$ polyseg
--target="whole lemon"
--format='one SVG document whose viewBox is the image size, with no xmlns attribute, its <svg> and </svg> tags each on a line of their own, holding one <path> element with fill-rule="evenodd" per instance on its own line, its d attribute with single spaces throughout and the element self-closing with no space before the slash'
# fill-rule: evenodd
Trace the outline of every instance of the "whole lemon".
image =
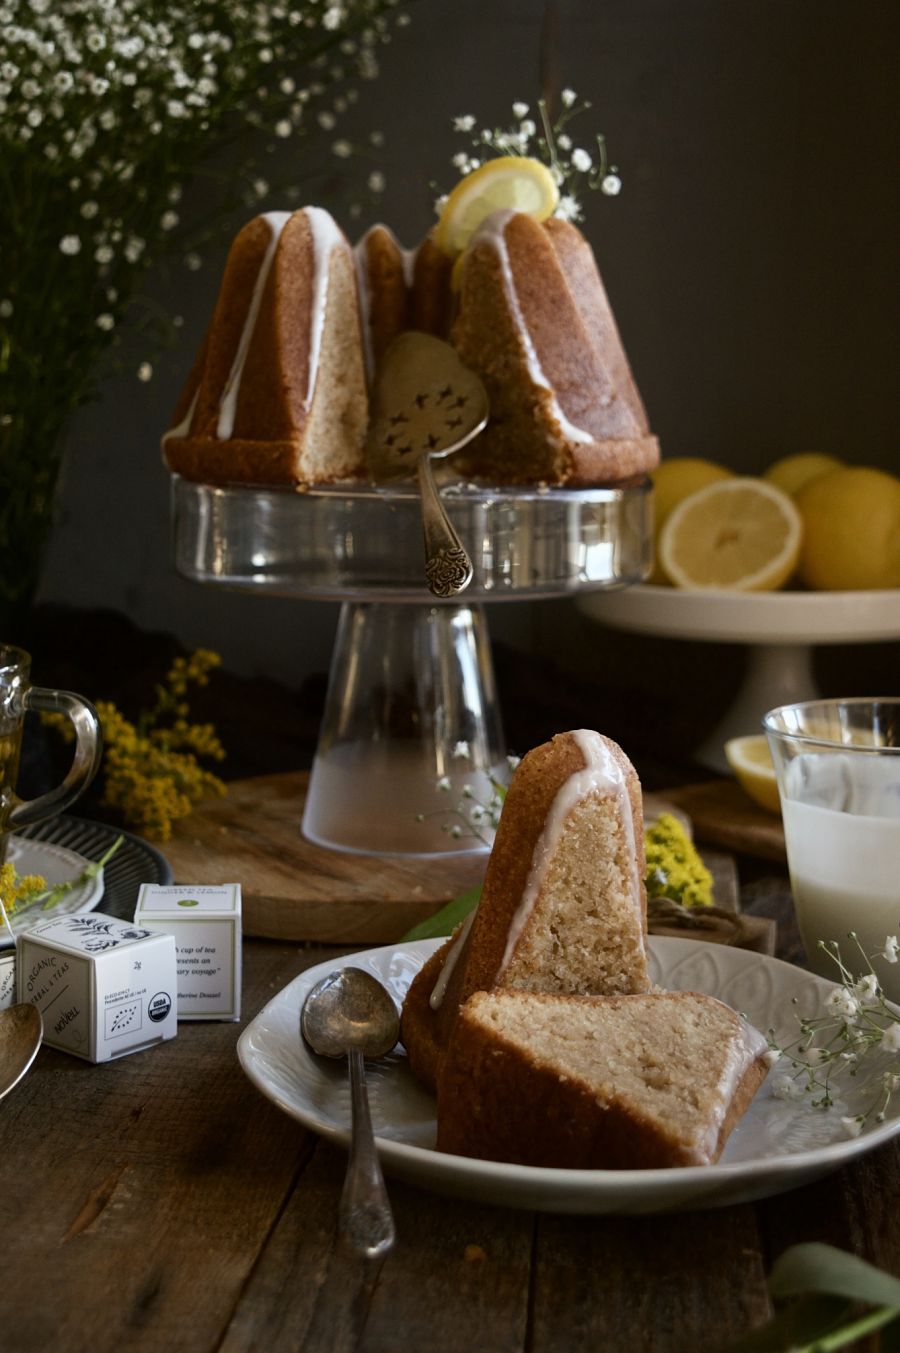
<svg viewBox="0 0 900 1353">
<path fill-rule="evenodd" d="M 714 462 L 698 457 L 678 457 L 663 460 L 651 476 L 654 488 L 655 543 L 659 538 L 660 532 L 671 512 L 687 497 L 715 481 L 732 477 L 733 472 Z M 656 557 L 649 582 L 664 584 L 669 582 Z"/>
<path fill-rule="evenodd" d="M 843 462 L 829 454 L 814 452 L 804 452 L 790 455 L 776 461 L 765 470 L 763 477 L 792 496 L 796 495 L 807 482 L 821 474 L 843 466 Z"/>
<path fill-rule="evenodd" d="M 900 588 L 900 479 L 884 471 L 867 467 L 845 467 L 828 472 L 809 481 L 797 494 L 796 503 L 802 517 L 804 529 L 798 570 L 801 581 L 811 588 L 822 590 L 850 590 Z"/>
</svg>

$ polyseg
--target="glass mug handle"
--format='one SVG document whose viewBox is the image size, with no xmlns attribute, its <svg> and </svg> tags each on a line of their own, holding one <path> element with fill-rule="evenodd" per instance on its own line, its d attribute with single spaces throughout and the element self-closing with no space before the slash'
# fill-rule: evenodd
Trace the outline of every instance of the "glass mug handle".
<svg viewBox="0 0 900 1353">
<path fill-rule="evenodd" d="M 24 690 L 21 702 L 21 708 L 66 714 L 74 726 L 76 743 L 72 766 L 62 783 L 52 790 L 32 800 L 19 801 L 10 812 L 9 827 L 25 826 L 36 823 L 56 814 L 71 805 L 90 784 L 99 768 L 102 748 L 102 734 L 98 717 L 93 705 L 82 697 L 71 692 L 34 687 Z"/>
</svg>

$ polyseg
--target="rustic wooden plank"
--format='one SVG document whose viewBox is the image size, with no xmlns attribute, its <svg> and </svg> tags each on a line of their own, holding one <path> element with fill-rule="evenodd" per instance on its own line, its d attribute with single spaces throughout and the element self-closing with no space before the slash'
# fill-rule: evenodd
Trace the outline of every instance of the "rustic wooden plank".
<svg viewBox="0 0 900 1353">
<path fill-rule="evenodd" d="M 175 826 L 172 840 L 163 847 L 178 881 L 193 883 L 239 882 L 242 887 L 244 933 L 282 939 L 361 945 L 392 942 L 458 894 L 482 880 L 486 855 L 435 857 L 431 859 L 373 857 L 326 850 L 306 840 L 299 831 L 308 777 L 305 773 L 290 773 L 230 782 L 226 798 L 207 801 Z"/>
<path fill-rule="evenodd" d="M 213 1348 L 315 1140 L 267 1102 L 243 1077 L 233 1049 L 241 1028 L 238 1024 L 183 1023 L 175 1040 L 143 1053 L 98 1067 L 43 1048 L 31 1072 L 5 1103 L 0 1118 L 0 1226 L 27 1258 L 14 1282 L 0 1283 L 0 1328 L 4 1353 L 23 1353 L 43 1344 L 73 1350 L 193 1353 Z M 246 946 L 244 995 L 248 1017 L 283 984 L 323 955 L 281 945 Z"/>
<path fill-rule="evenodd" d="M 666 790 L 664 797 L 691 817 L 696 840 L 741 853 L 775 861 L 783 865 L 787 862 L 781 818 L 756 806 L 734 780 L 722 779 Z"/>
<path fill-rule="evenodd" d="M 698 1353 L 720 1348 L 768 1316 L 769 1308 L 753 1207 L 745 1206 L 676 1216 L 601 1218 L 538 1217 L 534 1280 L 533 1325 L 529 1353 L 594 1353 L 601 1348 L 608 1353 Z"/>
<path fill-rule="evenodd" d="M 533 1221 L 530 1214 L 488 1208 L 442 1198 L 390 1180 L 388 1186 L 396 1221 L 397 1242 L 375 1281 L 358 1353 L 394 1353 L 398 1346 L 435 1353 L 455 1353 L 472 1347 L 482 1353 L 521 1353 L 525 1343 Z M 343 1252 L 334 1235 L 338 1198 L 346 1165 L 345 1153 L 321 1142 L 312 1162 L 304 1172 L 235 1311 L 220 1353 L 250 1353 L 261 1348 L 277 1353 L 304 1347 L 314 1314 L 338 1327 L 366 1278 L 363 1265 Z M 334 1352 L 345 1349 L 335 1332 Z"/>
</svg>

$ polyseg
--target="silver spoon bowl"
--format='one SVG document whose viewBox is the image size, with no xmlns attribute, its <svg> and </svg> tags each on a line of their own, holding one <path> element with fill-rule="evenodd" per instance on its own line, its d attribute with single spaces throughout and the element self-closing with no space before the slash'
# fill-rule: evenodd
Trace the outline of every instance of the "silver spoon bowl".
<svg viewBox="0 0 900 1353">
<path fill-rule="evenodd" d="M 19 1082 L 32 1064 L 41 1044 L 43 1029 L 42 1017 L 38 1008 L 30 1003 L 18 1003 L 0 1012 L 0 1099 L 10 1092 Z"/>
<path fill-rule="evenodd" d="M 303 1004 L 300 1021 L 302 1037 L 313 1052 L 333 1059 L 348 1057 L 351 1087 L 352 1132 L 348 1167 L 339 1208 L 339 1232 L 354 1250 L 371 1259 L 382 1259 L 392 1247 L 395 1237 L 394 1221 L 374 1141 L 366 1085 L 364 1059 L 384 1057 L 395 1045 L 399 1035 L 399 1019 L 393 999 L 377 979 L 361 969 L 348 967 L 329 974 L 312 987 Z"/>
</svg>

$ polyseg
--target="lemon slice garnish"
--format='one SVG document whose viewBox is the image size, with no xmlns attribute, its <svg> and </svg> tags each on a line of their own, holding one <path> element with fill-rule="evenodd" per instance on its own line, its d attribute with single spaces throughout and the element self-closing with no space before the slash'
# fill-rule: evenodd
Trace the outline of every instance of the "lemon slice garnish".
<svg viewBox="0 0 900 1353">
<path fill-rule="evenodd" d="M 724 744 L 726 758 L 738 781 L 749 797 L 766 810 L 779 815 L 781 810 L 775 769 L 766 737 L 762 735 L 749 735 L 731 739 Z"/>
<path fill-rule="evenodd" d="M 485 218 L 497 209 L 521 210 L 541 222 L 551 216 L 559 200 L 558 187 L 549 169 L 539 161 L 525 156 L 506 156 L 489 160 L 463 178 L 449 195 L 441 213 L 435 235 L 436 244 L 448 256 L 454 256 L 463 250 L 474 232 Z"/>
<path fill-rule="evenodd" d="M 732 589 L 742 591 L 765 591 L 780 588 L 793 573 L 800 553 L 803 528 L 800 514 L 788 494 L 765 480 L 738 476 L 713 482 L 682 500 L 665 522 L 658 543 L 658 558 L 667 576 L 676 586 L 691 589 Z"/>
</svg>

